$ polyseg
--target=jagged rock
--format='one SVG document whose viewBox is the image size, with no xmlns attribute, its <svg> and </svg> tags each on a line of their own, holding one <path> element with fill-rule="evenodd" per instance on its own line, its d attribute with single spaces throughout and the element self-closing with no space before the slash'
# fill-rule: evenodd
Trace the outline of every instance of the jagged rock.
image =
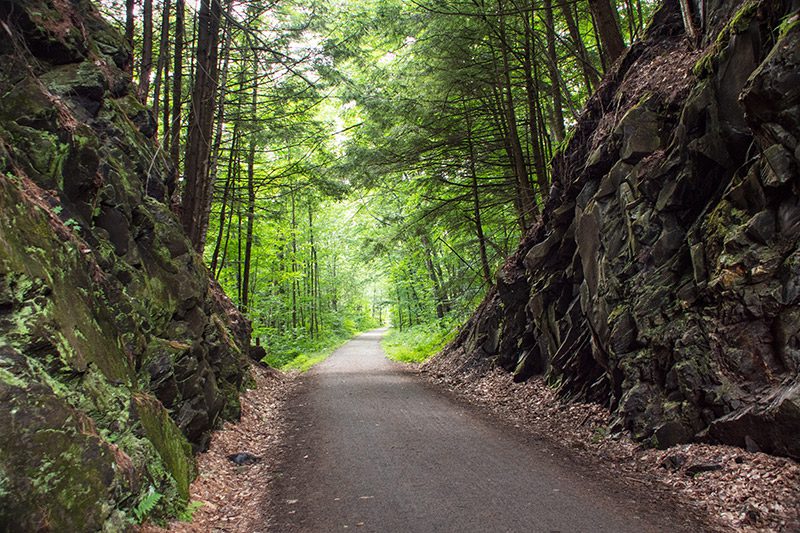
<svg viewBox="0 0 800 533">
<path fill-rule="evenodd" d="M 744 447 L 755 448 L 771 453 L 800 457 L 800 441 L 797 437 L 800 426 L 800 380 L 775 392 L 762 400 L 731 413 L 714 421 L 709 428 L 709 434 L 714 438 Z"/>
<path fill-rule="evenodd" d="M 684 466 L 688 460 L 685 454 L 679 453 L 675 453 L 665 457 L 661 464 L 662 467 L 669 470 L 674 471 L 680 470 Z"/>
<path fill-rule="evenodd" d="M 715 463 L 694 463 L 686 468 L 685 473 L 688 476 L 694 476 L 705 472 L 709 472 L 721 470 L 723 467 L 722 465 Z"/>
<path fill-rule="evenodd" d="M 247 379 L 246 351 L 249 344 L 249 325 L 211 279 L 164 201 L 171 173 L 148 137 L 154 133 L 152 115 L 129 93 L 129 76 L 122 71 L 131 60 L 122 37 L 107 25 L 89 0 L 62 2 L 35 0 L 23 2 L 0 2 L 0 22 L 5 36 L 0 45 L 0 530 L 38 530 L 44 523 L 52 531 L 125 530 L 128 515 L 151 485 L 162 494 L 162 505 L 175 506 L 186 500 L 194 469 L 192 451 L 204 447 L 214 426 L 239 414 L 238 394 Z"/>
<path fill-rule="evenodd" d="M 622 146 L 620 154 L 620 160 L 625 163 L 636 163 L 645 156 L 657 150 L 662 145 L 659 133 L 660 121 L 657 113 L 647 108 L 646 103 L 642 103 L 629 110 L 621 120 L 615 131 L 622 137 Z"/>
<path fill-rule="evenodd" d="M 553 161 L 553 189 L 539 223 L 529 232 L 501 272 L 496 290 L 491 292 L 460 335 L 427 365 L 432 372 L 445 373 L 451 368 L 485 370 L 495 363 L 513 372 L 517 381 L 542 372 L 563 398 L 602 402 L 614 411 L 615 428 L 625 427 L 637 438 L 662 447 L 697 439 L 711 439 L 745 447 L 749 439 L 762 450 L 800 458 L 797 377 L 800 360 L 800 191 L 800 25 L 794 22 L 775 30 L 792 9 L 788 2 L 722 0 L 707 8 L 698 56 L 686 53 L 678 2 L 670 0 L 658 11 L 644 41 L 630 50 L 589 100 L 568 145 Z M 668 86 L 653 80 L 651 60 L 664 52 L 675 59 L 667 65 L 660 63 L 657 80 L 670 80 Z M 495 333 L 489 353 L 485 348 L 488 331 Z"/>
<path fill-rule="evenodd" d="M 257 362 L 261 362 L 265 358 L 267 354 L 266 350 L 261 346 L 250 346 L 248 354 L 251 359 Z"/>
<path fill-rule="evenodd" d="M 250 465 L 255 464 L 261 461 L 261 458 L 252 454 L 248 452 L 242 452 L 234 454 L 228 455 L 227 458 L 232 462 L 240 466 L 246 465 Z"/>
</svg>

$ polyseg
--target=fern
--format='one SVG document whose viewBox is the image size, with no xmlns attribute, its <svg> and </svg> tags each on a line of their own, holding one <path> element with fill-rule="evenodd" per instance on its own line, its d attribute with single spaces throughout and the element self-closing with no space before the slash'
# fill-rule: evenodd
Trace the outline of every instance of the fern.
<svg viewBox="0 0 800 533">
<path fill-rule="evenodd" d="M 183 522 L 191 522 L 196 511 L 204 505 L 203 502 L 197 501 L 189 502 L 185 509 L 178 514 L 178 519 Z"/>
<path fill-rule="evenodd" d="M 157 492 L 152 485 L 149 488 L 147 493 L 133 510 L 137 523 L 141 523 L 144 519 L 156 506 L 163 496 L 161 493 Z"/>
</svg>

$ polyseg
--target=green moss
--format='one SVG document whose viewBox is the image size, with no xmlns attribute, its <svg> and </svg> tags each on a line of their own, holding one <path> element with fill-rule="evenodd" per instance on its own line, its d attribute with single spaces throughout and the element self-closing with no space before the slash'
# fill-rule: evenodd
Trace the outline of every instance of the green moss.
<svg viewBox="0 0 800 533">
<path fill-rule="evenodd" d="M 609 325 L 613 323 L 617 320 L 628 310 L 628 307 L 624 305 L 618 305 L 609 313 L 607 321 Z"/>
<path fill-rule="evenodd" d="M 757 11 L 757 9 L 760 3 L 758 0 L 746 0 L 733 16 L 724 29 L 722 33 L 728 32 L 728 40 L 730 35 L 743 32 L 748 28 Z M 718 42 L 724 39 L 721 35 L 717 37 Z"/>
<path fill-rule="evenodd" d="M 26 386 L 26 382 L 10 372 L 0 367 L 0 381 L 12 386 L 20 387 L 21 388 Z"/>
<path fill-rule="evenodd" d="M 195 473 L 191 447 L 161 404 L 155 398 L 141 394 L 134 394 L 133 399 L 134 407 L 147 437 L 158 452 L 167 470 L 176 482 L 178 493 L 186 502 L 189 497 L 189 485 L 194 477 Z"/>
<path fill-rule="evenodd" d="M 692 71 L 699 78 L 705 78 L 711 76 L 714 72 L 720 56 L 724 51 L 733 35 L 746 31 L 749 27 L 756 14 L 760 2 L 757 0 L 747 0 L 734 14 L 729 21 L 717 35 L 713 43 L 694 65 Z"/>
<path fill-rule="evenodd" d="M 566 133 L 565 137 L 555 147 L 553 153 L 553 159 L 565 153 L 575 134 L 575 127 L 569 129 Z"/>
<path fill-rule="evenodd" d="M 784 18 L 778 28 L 778 40 L 785 38 L 789 33 L 800 26 L 800 12 L 794 12 Z"/>
</svg>

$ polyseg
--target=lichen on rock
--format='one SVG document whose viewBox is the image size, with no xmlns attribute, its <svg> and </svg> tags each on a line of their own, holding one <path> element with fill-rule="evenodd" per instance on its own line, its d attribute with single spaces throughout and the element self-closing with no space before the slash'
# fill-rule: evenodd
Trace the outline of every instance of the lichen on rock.
<svg viewBox="0 0 800 533">
<path fill-rule="evenodd" d="M 185 503 L 194 471 L 192 452 L 206 447 L 212 428 L 239 414 L 238 394 L 248 377 L 244 351 L 249 343 L 249 326 L 212 281 L 165 202 L 170 191 L 168 163 L 159 155 L 146 120 L 149 112 L 136 100 L 124 69 L 131 57 L 122 40 L 102 19 L 89 0 L 67 2 L 36 1 L 0 3 L 0 20 L 10 34 L 0 42 L 0 453 L 0 529 L 70 531 L 123 530 L 133 521 L 133 510 L 150 491 L 161 493 L 160 512 L 175 512 Z"/>
</svg>

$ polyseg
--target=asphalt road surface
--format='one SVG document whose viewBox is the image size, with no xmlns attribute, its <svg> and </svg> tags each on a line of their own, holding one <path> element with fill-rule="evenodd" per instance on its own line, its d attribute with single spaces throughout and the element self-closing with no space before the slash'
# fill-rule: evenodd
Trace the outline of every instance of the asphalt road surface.
<svg viewBox="0 0 800 533">
<path fill-rule="evenodd" d="M 305 376 L 291 407 L 287 455 L 272 494 L 275 520 L 269 527 L 274 531 L 334 532 L 347 530 L 391 532 L 622 532 L 690 530 L 674 510 L 637 502 L 625 489 L 587 474 L 541 442 L 532 442 L 470 408 L 444 396 L 399 365 L 387 360 L 379 342 L 383 331 L 375 331 L 352 340 Z"/>
</svg>

